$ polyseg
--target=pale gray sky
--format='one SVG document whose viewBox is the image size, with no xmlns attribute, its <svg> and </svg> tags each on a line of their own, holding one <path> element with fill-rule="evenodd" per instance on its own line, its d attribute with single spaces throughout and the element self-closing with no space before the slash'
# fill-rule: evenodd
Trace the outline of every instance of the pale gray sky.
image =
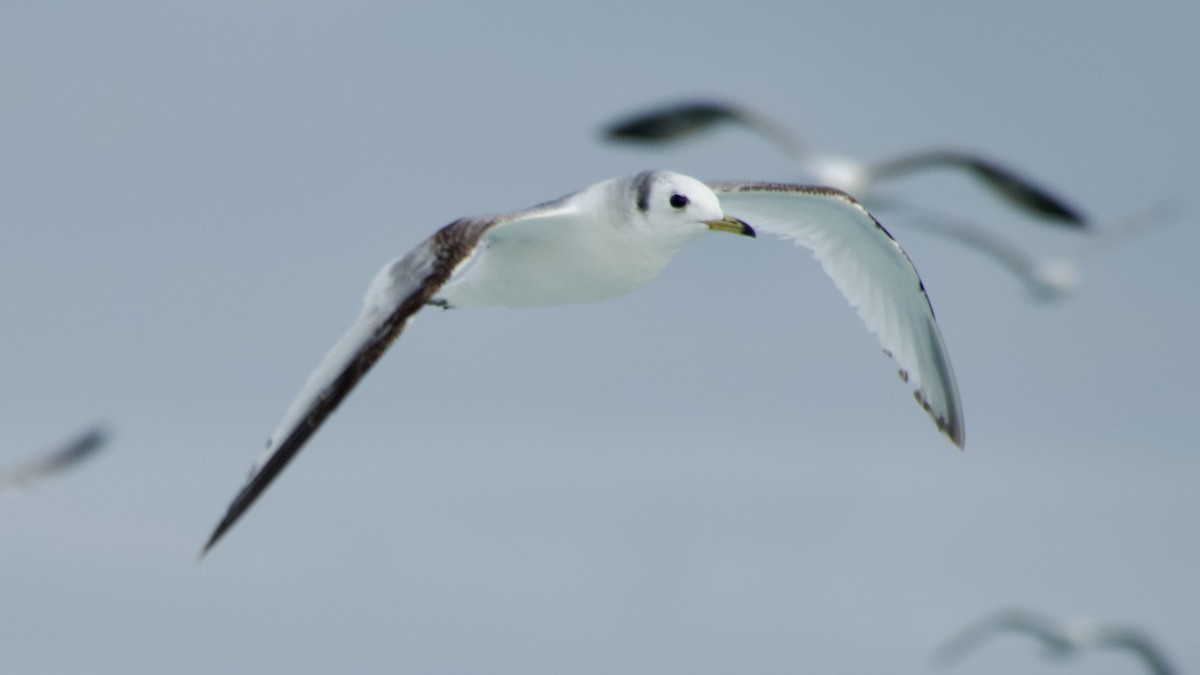
<svg viewBox="0 0 1200 675">
<path fill-rule="evenodd" d="M 0 8 L 0 299 L 1 383 L 0 468 L 60 442 L 97 419 L 111 424 L 112 444 L 76 472 L 0 502 L 0 648 L 6 668 L 19 673 L 404 672 L 455 673 L 931 673 L 930 652 L 965 623 L 1008 604 L 1138 624 L 1160 637 L 1183 672 L 1200 672 L 1200 519 L 1198 231 L 1200 6 L 1193 2 L 1101 3 L 669 3 L 652 1 L 574 5 L 547 2 L 453 7 L 447 3 L 10 3 Z M 254 509 L 201 564 L 194 558 L 305 376 L 349 323 L 375 270 L 457 216 L 523 208 L 616 175 L 662 167 L 705 178 L 794 179 L 794 167 L 756 137 L 730 129 L 681 147 L 657 151 L 601 144 L 600 125 L 631 110 L 695 94 L 745 101 L 794 126 L 814 147 L 870 158 L 921 146 L 956 145 L 984 152 L 1057 187 L 1101 223 L 1182 195 L 1185 217 L 1093 262 L 1079 294 L 1057 305 L 1038 305 L 997 265 L 953 245 L 891 223 L 925 279 L 957 372 L 966 414 L 967 448 L 961 454 L 936 433 L 856 317 L 808 255 L 778 241 L 710 237 L 683 251 L 651 286 L 599 306 L 424 313 Z M 1068 252 L 1078 238 L 1030 224 L 957 175 L 911 179 L 910 197 L 964 215 L 1049 254 Z M 1014 637 L 988 646 L 951 673 L 1133 673 L 1138 664 L 1117 653 L 1046 663 L 1031 643 Z"/>
</svg>

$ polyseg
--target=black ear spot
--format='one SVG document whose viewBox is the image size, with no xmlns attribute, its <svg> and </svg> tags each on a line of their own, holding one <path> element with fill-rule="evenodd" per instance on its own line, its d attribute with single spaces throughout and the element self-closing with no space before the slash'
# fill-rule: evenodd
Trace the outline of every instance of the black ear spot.
<svg viewBox="0 0 1200 675">
<path fill-rule="evenodd" d="M 680 194 L 673 194 L 668 201 L 673 208 L 680 209 L 685 207 L 689 202 L 688 196 Z"/>
</svg>

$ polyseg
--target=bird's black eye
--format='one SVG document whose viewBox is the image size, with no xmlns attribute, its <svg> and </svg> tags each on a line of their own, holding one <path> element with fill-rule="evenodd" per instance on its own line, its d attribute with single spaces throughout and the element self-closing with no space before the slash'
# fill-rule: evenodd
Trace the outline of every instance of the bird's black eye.
<svg viewBox="0 0 1200 675">
<path fill-rule="evenodd" d="M 671 206 L 677 209 L 682 209 L 689 203 L 689 199 L 685 195 L 679 194 L 673 194 L 670 198 L 669 202 Z"/>
</svg>

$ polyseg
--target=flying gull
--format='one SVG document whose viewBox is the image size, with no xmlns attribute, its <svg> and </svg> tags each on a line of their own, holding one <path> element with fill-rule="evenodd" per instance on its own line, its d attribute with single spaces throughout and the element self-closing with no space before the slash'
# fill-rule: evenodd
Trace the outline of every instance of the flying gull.
<svg viewBox="0 0 1200 675">
<path fill-rule="evenodd" d="M 959 660 L 969 651 L 980 646 L 986 639 L 1009 632 L 1026 634 L 1040 641 L 1051 656 L 1064 657 L 1080 651 L 1104 648 L 1127 651 L 1139 658 L 1152 675 L 1172 675 L 1176 672 L 1167 660 L 1161 648 L 1144 631 L 1126 626 L 1073 623 L 1040 613 L 1021 609 L 1005 609 L 986 617 L 968 627 L 941 647 L 935 655 L 943 664 Z"/>
<path fill-rule="evenodd" d="M 874 217 L 848 194 L 830 188 L 759 182 L 706 183 L 672 172 L 649 171 L 605 181 L 563 198 L 510 214 L 463 218 L 446 225 L 406 255 L 386 264 L 370 284 L 357 320 L 326 355 L 291 404 L 268 443 L 267 450 L 213 532 L 203 551 L 209 551 L 265 490 L 403 330 L 414 314 L 424 307 L 544 306 L 602 301 L 631 291 L 651 280 L 683 245 L 713 230 L 755 237 L 755 227 L 809 249 L 898 366 L 901 376 L 942 433 L 961 448 L 964 440 L 961 406 L 954 374 L 924 286 L 906 254 Z"/>
<path fill-rule="evenodd" d="M 25 488 L 45 478 L 56 475 L 71 468 L 100 449 L 107 440 L 108 435 L 102 427 L 96 426 L 69 441 L 68 443 L 0 473 L 0 493 L 17 489 Z"/>
<path fill-rule="evenodd" d="M 1014 207 L 1041 218 L 1067 226 L 1081 228 L 1087 223 L 1079 210 L 1027 178 L 993 160 L 973 153 L 952 149 L 935 149 L 916 151 L 874 162 L 866 162 L 847 156 L 813 152 L 783 125 L 749 106 L 707 100 L 682 102 L 663 106 L 632 115 L 608 126 L 605 133 L 609 139 L 646 143 L 670 142 L 698 135 L 721 124 L 735 124 L 755 132 L 797 162 L 814 182 L 840 189 L 871 205 L 875 184 L 912 173 L 934 169 L 948 169 L 966 172 Z"/>
<path fill-rule="evenodd" d="M 1131 215 L 1100 228 L 1090 225 L 1078 209 L 1031 180 L 989 158 L 955 149 L 935 149 L 911 152 L 876 162 L 867 162 L 843 155 L 819 153 L 809 150 L 799 138 L 780 123 L 749 106 L 705 100 L 681 102 L 638 113 L 607 126 L 604 134 L 607 139 L 648 144 L 674 142 L 700 135 L 720 125 L 738 125 L 759 135 L 794 160 L 811 181 L 837 188 L 855 196 L 874 211 L 902 215 L 910 226 L 963 245 L 991 258 L 1017 276 L 1038 300 L 1058 300 L 1073 292 L 1081 284 L 1083 262 L 1146 229 L 1153 212 Z M 890 193 L 880 194 L 878 185 L 912 173 L 940 168 L 962 171 L 981 182 L 1007 203 L 1039 219 L 1085 235 L 1084 242 L 1068 255 L 1038 257 L 1028 253 L 992 230 L 937 210 L 921 207 Z"/>
</svg>

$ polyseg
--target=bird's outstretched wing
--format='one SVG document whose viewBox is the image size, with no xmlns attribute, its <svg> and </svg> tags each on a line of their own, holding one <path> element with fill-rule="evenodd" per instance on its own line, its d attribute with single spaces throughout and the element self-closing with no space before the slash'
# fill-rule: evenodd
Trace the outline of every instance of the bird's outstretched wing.
<svg viewBox="0 0 1200 675">
<path fill-rule="evenodd" d="M 757 134 L 806 167 L 817 182 L 826 182 L 831 161 L 843 168 L 849 163 L 865 172 L 863 180 L 872 183 L 923 170 L 949 168 L 967 171 L 1012 205 L 1036 216 L 1064 225 L 1081 228 L 1086 226 L 1086 220 L 1079 210 L 1037 183 L 990 159 L 968 152 L 950 149 L 916 151 L 869 164 L 846 158 L 823 157 L 807 151 L 800 139 L 779 122 L 749 106 L 710 100 L 694 100 L 660 106 L 625 118 L 606 127 L 604 134 L 607 139 L 644 143 L 665 143 L 699 135 L 721 124 L 740 125 Z M 834 183 L 838 188 L 849 189 L 847 185 Z M 867 195 L 855 191 L 856 196 L 866 199 Z"/>
<path fill-rule="evenodd" d="M 350 392 L 403 330 L 411 318 L 449 278 L 459 264 L 468 259 L 486 230 L 499 222 L 500 218 L 461 219 L 444 227 L 410 253 L 386 265 L 375 277 L 365 297 L 362 309 L 356 321 L 326 355 L 294 400 L 276 430 L 269 439 L 264 457 L 252 470 L 249 478 L 210 537 L 202 553 L 206 553 L 254 502 L 300 450 L 309 438 Z"/>
<path fill-rule="evenodd" d="M 611 124 L 605 130 L 605 135 L 610 139 L 646 142 L 672 141 L 695 134 L 699 134 L 720 123 L 738 121 L 737 111 L 731 106 L 713 101 L 689 101 L 689 102 L 660 107 L 630 115 Z"/>
<path fill-rule="evenodd" d="M 646 143 L 672 142 L 703 133 L 721 124 L 740 125 L 761 136 L 794 159 L 799 158 L 805 149 L 802 141 L 777 121 L 749 107 L 712 100 L 695 100 L 662 106 L 624 118 L 609 125 L 604 131 L 604 137 L 613 140 Z"/>
<path fill-rule="evenodd" d="M 939 168 L 949 168 L 967 171 L 1012 205 L 1029 213 L 1064 225 L 1080 228 L 1086 227 L 1086 220 L 1079 210 L 1037 183 L 994 161 L 974 154 L 956 150 L 944 149 L 911 153 L 871 164 L 869 168 L 871 181 L 884 180 L 917 171 Z"/>
<path fill-rule="evenodd" d="M 1071 638 L 1065 622 L 1042 613 L 1018 608 L 1006 608 L 992 613 L 969 625 L 938 648 L 934 655 L 936 660 L 945 664 L 956 662 L 991 638 L 1004 633 L 1023 633 L 1039 641 L 1054 653 L 1063 653 L 1072 649 Z"/>
<path fill-rule="evenodd" d="M 899 363 L 901 378 L 914 388 L 914 397 L 933 419 L 939 430 L 961 448 L 964 442 L 962 411 L 955 376 L 922 281 L 906 254 L 886 230 L 859 203 L 845 193 L 829 188 L 772 183 L 725 182 L 709 184 L 718 196 L 726 214 L 740 218 L 761 232 L 770 232 L 813 251 L 825 271 L 881 343 L 885 352 Z"/>
<path fill-rule="evenodd" d="M 1075 623 L 1043 613 L 1019 608 L 1009 608 L 996 611 L 968 626 L 941 646 L 934 654 L 935 660 L 947 665 L 957 661 L 989 639 L 1005 633 L 1021 633 L 1036 639 L 1047 649 L 1047 653 L 1054 656 L 1067 656 L 1076 652 L 1102 648 L 1127 651 L 1141 659 L 1152 675 L 1173 675 L 1176 671 L 1161 648 L 1149 634 L 1136 627 L 1130 626 Z"/>
<path fill-rule="evenodd" d="M 23 488 L 44 478 L 57 474 L 74 466 L 82 460 L 92 455 L 106 443 L 108 435 L 103 427 L 97 425 L 71 440 L 67 444 L 0 473 L 0 493 L 13 489 Z"/>
</svg>

